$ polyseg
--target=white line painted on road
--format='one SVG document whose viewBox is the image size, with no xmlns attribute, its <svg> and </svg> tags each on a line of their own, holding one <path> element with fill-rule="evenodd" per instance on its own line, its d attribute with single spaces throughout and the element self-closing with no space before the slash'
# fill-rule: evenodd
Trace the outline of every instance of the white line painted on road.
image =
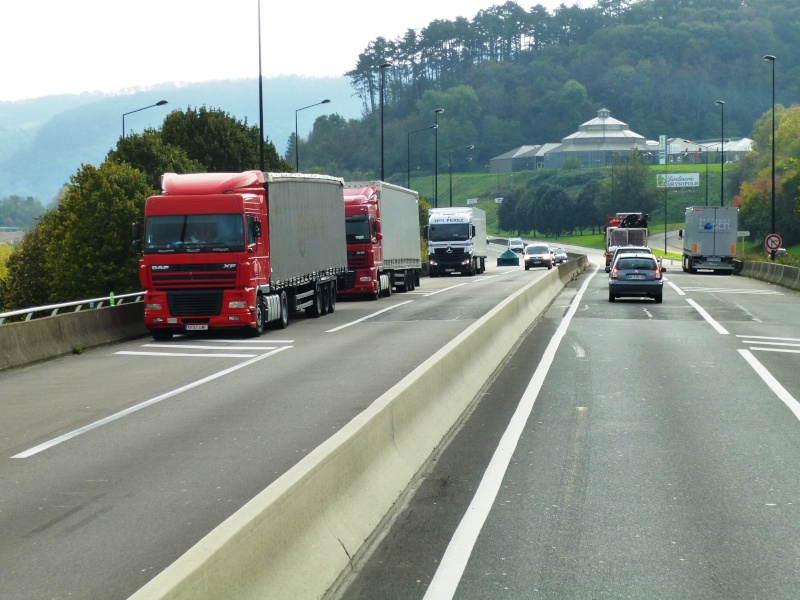
<svg viewBox="0 0 800 600">
<path fill-rule="evenodd" d="M 508 427 L 504 433 L 472 501 L 448 546 L 440 564 L 424 596 L 424 600 L 441 600 L 452 599 L 463 574 L 479 534 L 495 501 L 504 477 L 547 374 L 554 360 L 555 355 L 576 311 L 581 299 L 589 284 L 599 270 L 595 270 L 586 280 L 574 298 L 568 311 L 547 347 L 537 368 L 525 391 Z"/>
<path fill-rule="evenodd" d="M 672 282 L 671 281 L 667 281 L 667 283 L 680 295 L 684 297 L 685 293 L 682 289 Z"/>
<path fill-rule="evenodd" d="M 152 348 L 150 347 L 159 348 L 182 349 L 194 349 L 217 350 L 226 349 L 219 346 L 210 346 L 191 344 L 179 344 L 169 343 L 165 344 L 149 343 L 142 346 L 143 347 Z M 263 351 L 268 350 L 272 350 L 276 348 L 276 346 L 269 346 L 261 345 L 259 346 L 240 346 L 235 349 L 238 350 L 259 350 Z"/>
<path fill-rule="evenodd" d="M 198 357 L 205 358 L 209 357 L 220 358 L 251 358 L 258 355 L 252 354 L 245 354 L 223 353 L 216 352 L 210 353 L 190 353 L 168 352 L 127 351 L 120 351 L 115 353 L 115 355 L 142 356 L 176 357 Z"/>
<path fill-rule="evenodd" d="M 351 322 L 347 323 L 335 328 L 325 331 L 328 333 L 330 333 L 338 331 L 367 320 L 393 309 L 407 304 L 413 302 L 413 300 L 409 300 L 391 306 Z"/>
<path fill-rule="evenodd" d="M 726 329 L 712 318 L 709 313 L 693 300 L 688 298 L 686 301 L 697 310 L 697 311 L 717 332 L 724 335 L 728 335 L 729 333 Z"/>
<path fill-rule="evenodd" d="M 743 334 L 739 334 L 735 337 L 742 338 L 746 338 L 749 340 L 771 340 L 793 342 L 800 342 L 800 338 L 790 338 L 769 336 L 747 335 Z"/>
<path fill-rule="evenodd" d="M 463 282 L 465 283 L 460 283 L 446 288 L 425 294 L 427 296 L 432 296 L 443 292 L 452 290 L 465 285 L 468 285 L 468 282 Z"/>
<path fill-rule="evenodd" d="M 800 404 L 748 350 L 737 350 L 774 393 L 792 412 L 797 419 L 800 420 Z"/>
<path fill-rule="evenodd" d="M 252 359 L 221 371 L 146 401 L 60 436 L 11 457 L 12 458 L 28 458 L 50 448 L 126 416 L 169 398 L 195 388 L 276 354 L 292 347 L 286 346 L 256 357 Z"/>
</svg>

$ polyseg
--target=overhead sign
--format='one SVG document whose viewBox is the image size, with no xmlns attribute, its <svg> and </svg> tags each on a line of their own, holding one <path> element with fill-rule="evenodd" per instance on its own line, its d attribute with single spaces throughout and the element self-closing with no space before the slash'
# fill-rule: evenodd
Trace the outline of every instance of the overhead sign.
<svg viewBox="0 0 800 600">
<path fill-rule="evenodd" d="M 766 247 L 768 251 L 774 251 L 781 247 L 782 243 L 781 237 L 777 234 L 771 234 L 766 237 L 765 242 Z"/>
<path fill-rule="evenodd" d="M 677 173 L 673 174 L 657 174 L 657 188 L 676 188 L 699 187 L 700 183 L 699 177 L 699 173 Z"/>
</svg>

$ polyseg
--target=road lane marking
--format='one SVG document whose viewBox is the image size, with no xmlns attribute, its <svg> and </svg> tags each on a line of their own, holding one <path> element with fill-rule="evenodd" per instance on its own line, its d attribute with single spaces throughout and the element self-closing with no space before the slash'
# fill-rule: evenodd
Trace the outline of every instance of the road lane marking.
<svg viewBox="0 0 800 600">
<path fill-rule="evenodd" d="M 737 350 L 773 392 L 792 412 L 796 418 L 800 421 L 800 404 L 754 356 L 749 350 Z"/>
<path fill-rule="evenodd" d="M 465 283 L 460 283 L 446 288 L 425 294 L 426 296 L 430 296 L 438 294 L 443 292 L 452 290 L 465 285 L 468 285 L 468 282 L 463 282 Z"/>
<path fill-rule="evenodd" d="M 206 358 L 210 357 L 219 358 L 251 358 L 257 356 L 256 354 L 245 354 L 223 353 L 216 352 L 212 353 L 191 353 L 169 352 L 126 351 L 120 351 L 115 353 L 115 355 L 142 356 L 176 357 L 183 357 Z"/>
<path fill-rule="evenodd" d="M 391 306 L 356 320 L 326 331 L 326 333 L 330 333 L 338 331 L 354 325 L 372 318 L 393 309 L 407 304 L 413 302 L 413 300 L 409 300 Z"/>
<path fill-rule="evenodd" d="M 671 281 L 667 280 L 667 282 L 679 295 L 684 296 L 685 294 L 684 290 L 679 287 Z"/>
<path fill-rule="evenodd" d="M 443 600 L 452 599 L 464 572 L 477 539 L 501 488 L 503 480 L 515 450 L 556 353 L 585 292 L 598 270 L 596 267 L 594 272 L 589 276 L 573 299 L 570 308 L 549 343 L 491 460 L 472 501 L 448 545 L 440 564 L 424 596 L 424 600 Z"/>
<path fill-rule="evenodd" d="M 726 329 L 711 317 L 709 313 L 693 300 L 691 299 L 686 299 L 687 303 L 694 307 L 701 316 L 719 333 L 723 335 L 728 335 L 729 333 Z"/>
<path fill-rule="evenodd" d="M 98 428 L 164 400 L 195 388 L 276 354 L 292 347 L 287 345 L 269 352 L 186 385 L 128 408 L 119 412 L 57 437 L 11 457 L 12 458 L 28 458 L 78 436 Z"/>
</svg>

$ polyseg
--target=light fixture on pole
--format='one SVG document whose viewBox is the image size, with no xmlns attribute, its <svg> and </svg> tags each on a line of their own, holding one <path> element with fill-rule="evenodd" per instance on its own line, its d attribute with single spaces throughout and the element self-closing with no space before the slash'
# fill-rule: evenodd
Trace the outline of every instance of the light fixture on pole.
<svg viewBox="0 0 800 600">
<path fill-rule="evenodd" d="M 775 200 L 776 196 L 775 181 L 775 65 L 776 57 L 773 55 L 765 55 L 762 60 L 771 62 L 772 66 L 772 124 L 771 147 L 771 229 L 770 233 L 776 233 L 775 214 Z M 775 257 L 774 249 L 770 254 L 773 261 Z"/>
<path fill-rule="evenodd" d="M 459 152 L 468 151 L 474 149 L 474 143 L 465 148 L 454 150 L 448 153 L 449 182 L 449 206 L 452 207 L 452 155 Z"/>
<path fill-rule="evenodd" d="M 302 110 L 323 104 L 331 103 L 330 99 L 326 99 L 322 101 L 295 110 L 295 154 L 296 162 L 295 167 L 297 172 L 299 172 L 299 149 L 298 126 L 298 112 Z"/>
<path fill-rule="evenodd" d="M 720 150 L 721 178 L 720 179 L 720 206 L 724 206 L 724 108 L 725 102 L 722 100 L 718 100 L 714 102 L 721 107 L 721 134 L 720 139 L 721 143 Z"/>
<path fill-rule="evenodd" d="M 386 69 L 392 68 L 393 64 L 386 62 L 380 65 L 380 108 L 381 130 L 381 175 L 380 180 L 385 182 L 384 159 L 384 96 L 385 74 Z"/>
<path fill-rule="evenodd" d="M 158 106 L 162 106 L 168 104 L 168 101 L 162 100 L 152 105 L 151 105 L 125 113 L 123 113 L 122 118 L 122 137 L 125 137 L 125 116 L 130 114 Z"/>
<path fill-rule="evenodd" d="M 410 188 L 411 187 L 410 182 L 410 139 L 411 134 L 432 129 L 435 129 L 439 126 L 435 125 L 431 125 L 427 127 L 409 132 L 408 131 L 407 138 L 407 187 Z"/>
<path fill-rule="evenodd" d="M 435 152 L 434 163 L 435 167 L 434 184 L 434 208 L 438 207 L 438 118 L 439 114 L 444 112 L 444 108 L 438 108 L 434 110 L 435 116 Z"/>
</svg>

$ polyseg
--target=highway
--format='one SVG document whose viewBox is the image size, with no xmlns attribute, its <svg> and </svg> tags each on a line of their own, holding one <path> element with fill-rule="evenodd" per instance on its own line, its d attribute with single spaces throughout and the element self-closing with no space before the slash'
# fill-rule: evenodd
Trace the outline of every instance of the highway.
<svg viewBox="0 0 800 600">
<path fill-rule="evenodd" d="M 338 302 L 335 313 L 316 320 L 299 314 L 284 331 L 271 331 L 257 339 L 226 335 L 191 335 L 160 344 L 146 337 L 0 373 L 3 418 L 0 422 L 0 596 L 5 600 L 53 599 L 112 600 L 128 597 L 374 401 L 378 397 L 499 302 L 547 271 L 495 266 L 494 257 L 483 276 L 425 279 L 415 291 L 382 299 Z M 492 257 L 505 249 L 494 245 Z"/>
<path fill-rule="evenodd" d="M 800 295 L 762 282 L 735 276 L 683 273 L 679 266 L 667 272 L 663 304 L 634 299 L 608 303 L 605 272 L 588 271 L 562 292 L 483 391 L 481 402 L 430 468 L 412 496 L 375 540 L 336 599 L 390 598 L 398 600 L 599 598 L 670 599 L 796 598 L 800 583 L 800 378 Z"/>
</svg>

